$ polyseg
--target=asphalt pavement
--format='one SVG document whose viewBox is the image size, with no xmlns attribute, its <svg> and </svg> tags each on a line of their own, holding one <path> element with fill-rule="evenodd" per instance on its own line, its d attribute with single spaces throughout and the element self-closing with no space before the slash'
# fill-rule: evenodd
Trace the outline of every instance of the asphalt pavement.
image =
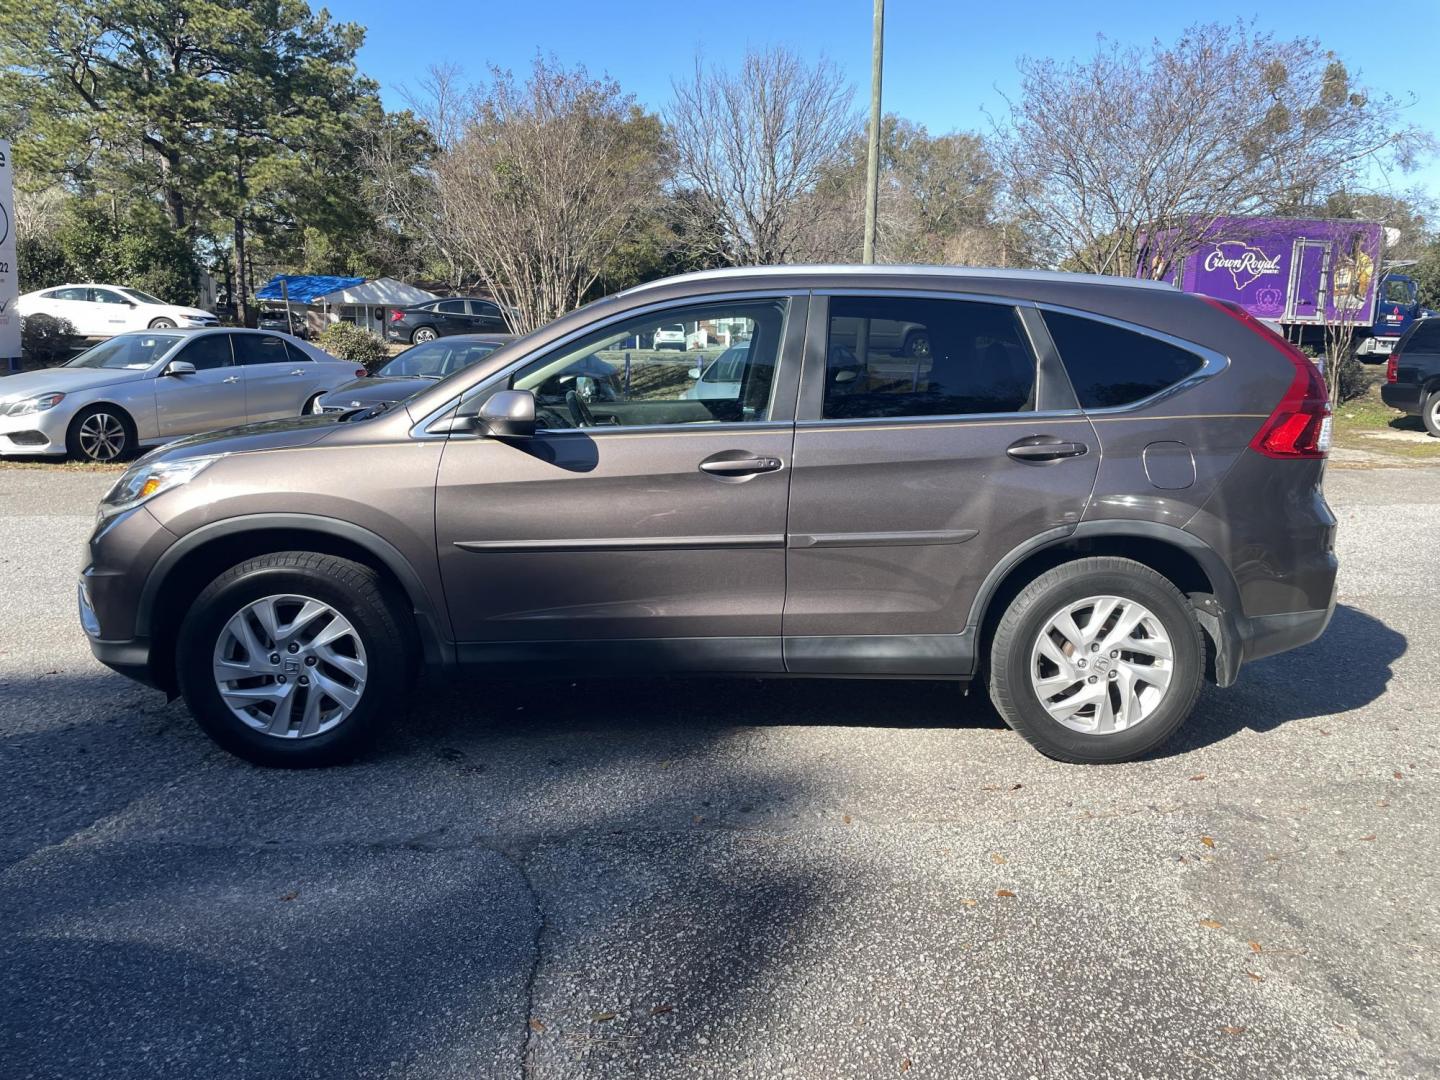
<svg viewBox="0 0 1440 1080">
<path fill-rule="evenodd" d="M 948 683 L 715 680 L 463 684 L 424 695 L 364 763 L 318 772 L 262 771 L 216 750 L 176 705 L 92 661 L 74 614 L 74 582 L 96 500 L 112 476 L 59 469 L 0 470 L 0 1076 L 27 1077 L 1038 1077 L 1414 1077 L 1440 1074 L 1437 723 L 1440 719 L 1440 468 L 1332 469 L 1326 488 L 1340 518 L 1341 604 L 1328 634 L 1305 649 L 1251 666 L 1230 691 L 1207 690 L 1179 742 L 1145 762 L 1099 769 L 1050 763 L 1005 729 L 983 702 Z"/>
</svg>

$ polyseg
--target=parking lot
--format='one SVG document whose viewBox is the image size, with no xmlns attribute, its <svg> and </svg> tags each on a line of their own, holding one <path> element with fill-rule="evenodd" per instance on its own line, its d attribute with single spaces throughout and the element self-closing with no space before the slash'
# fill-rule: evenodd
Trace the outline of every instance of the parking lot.
<svg viewBox="0 0 1440 1080">
<path fill-rule="evenodd" d="M 1415 1077 L 1440 1072 L 1437 828 L 1440 469 L 1332 467 L 1326 488 L 1340 518 L 1341 607 L 1318 643 L 1247 669 L 1236 689 L 1207 692 L 1179 742 L 1149 761 L 1107 768 L 1061 766 L 1040 757 L 951 683 L 730 680 L 461 685 L 424 695 L 367 762 L 322 772 L 263 771 L 219 752 L 175 705 L 93 663 L 74 615 L 74 581 L 96 500 L 113 476 L 59 468 L 0 469 L 0 1069 L 8 1077 L 597 1077 Z"/>
</svg>

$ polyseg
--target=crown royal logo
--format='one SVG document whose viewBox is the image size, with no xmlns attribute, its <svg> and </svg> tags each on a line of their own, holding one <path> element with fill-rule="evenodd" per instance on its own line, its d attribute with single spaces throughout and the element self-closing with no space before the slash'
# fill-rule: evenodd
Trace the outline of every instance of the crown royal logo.
<svg viewBox="0 0 1440 1080">
<path fill-rule="evenodd" d="M 1216 243 L 1214 248 L 1206 257 L 1203 265 L 1206 272 L 1222 269 L 1230 273 L 1237 289 L 1243 289 L 1260 277 L 1280 274 L 1280 256 L 1269 256 L 1261 249 L 1236 241 Z"/>
</svg>

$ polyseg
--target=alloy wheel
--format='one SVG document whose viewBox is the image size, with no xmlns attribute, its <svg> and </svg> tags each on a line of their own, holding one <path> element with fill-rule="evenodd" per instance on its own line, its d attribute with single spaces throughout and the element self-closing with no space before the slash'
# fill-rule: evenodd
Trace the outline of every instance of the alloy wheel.
<svg viewBox="0 0 1440 1080">
<path fill-rule="evenodd" d="M 97 462 L 108 462 L 117 460 L 126 449 L 127 439 L 124 425 L 119 418 L 107 412 L 95 412 L 83 419 L 77 431 L 77 440 L 84 457 Z"/>
<path fill-rule="evenodd" d="M 247 726 L 273 737 L 287 739 L 310 738 L 335 728 L 357 708 L 364 693 L 368 671 L 365 647 L 353 624 L 330 605 L 309 596 L 277 593 L 248 603 L 225 623 L 214 648 L 213 667 L 216 689 L 229 710 Z"/>
<path fill-rule="evenodd" d="M 1050 716 L 1065 727 L 1087 734 L 1103 735 L 1131 728 L 1152 716 L 1165 698 L 1174 673 L 1174 650 L 1169 636 L 1159 618 L 1145 606 L 1129 598 L 1105 595 L 1067 603 L 1046 620 L 1033 648 L 1029 667 L 1032 689 Z"/>
</svg>

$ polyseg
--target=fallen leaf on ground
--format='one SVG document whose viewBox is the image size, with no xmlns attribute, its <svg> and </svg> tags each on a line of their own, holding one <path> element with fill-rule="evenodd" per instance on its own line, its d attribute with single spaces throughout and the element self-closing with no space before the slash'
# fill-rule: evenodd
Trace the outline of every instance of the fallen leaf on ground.
<svg viewBox="0 0 1440 1080">
<path fill-rule="evenodd" d="M 279 897 L 280 901 L 292 901 L 297 898 L 299 894 L 298 891 L 291 891 Z"/>
<path fill-rule="evenodd" d="M 1001 854 L 992 852 L 990 857 L 992 862 L 998 865 L 1007 863 L 1007 858 Z"/>
<path fill-rule="evenodd" d="M 845 814 L 842 819 L 844 824 L 849 825 L 853 822 L 850 814 Z"/>
<path fill-rule="evenodd" d="M 1219 929 L 1223 927 L 1223 923 L 1217 920 L 1211 919 L 1203 919 L 1198 921 L 1200 926 L 1211 929 Z"/>
<path fill-rule="evenodd" d="M 1222 1026 L 1220 1030 L 1224 1033 L 1231 1035 L 1238 1035 L 1244 1033 L 1247 1029 L 1245 1025 L 1231 1026 Z"/>
<path fill-rule="evenodd" d="M 617 1015 L 615 1012 L 599 1012 L 590 1014 L 592 1022 L 607 1022 L 615 1019 Z"/>
<path fill-rule="evenodd" d="M 539 1033 L 545 1031 L 545 1026 L 542 1021 L 536 1018 L 532 1018 L 528 1021 L 528 1025 L 532 1031 Z"/>
<path fill-rule="evenodd" d="M 1248 944 L 1253 953 L 1260 954 L 1262 951 L 1262 946 L 1259 942 L 1251 940 Z"/>
<path fill-rule="evenodd" d="M 975 907 L 978 902 L 976 899 L 970 898 L 961 898 L 960 902 L 967 907 Z"/>
<path fill-rule="evenodd" d="M 1023 784 L 1017 782 L 1011 786 L 1010 790 L 1013 791 L 1022 789 Z"/>
<path fill-rule="evenodd" d="M 1265 977 L 1257 973 L 1247 971 L 1246 974 L 1250 979 L 1256 982 L 1261 982 L 1265 981 Z"/>
<path fill-rule="evenodd" d="M 900 1070 L 902 1073 L 910 1070 L 912 1064 L 910 1058 L 906 1058 L 901 1061 Z"/>
<path fill-rule="evenodd" d="M 651 1016 L 657 1016 L 672 1012 L 675 1006 L 668 1004 L 658 1004 L 651 1009 Z"/>
<path fill-rule="evenodd" d="M 1404 774 L 1400 771 L 1396 770 L 1393 774 L 1393 779 L 1400 780 L 1404 778 Z"/>
<path fill-rule="evenodd" d="M 1206 779 L 1206 774 L 1197 774 L 1190 777 L 1189 778 L 1190 781 L 1202 781 Z"/>
<path fill-rule="evenodd" d="M 1017 895 L 1014 892 L 1007 889 L 999 889 L 995 892 L 997 897 L 1006 898 L 1013 898 Z"/>
<path fill-rule="evenodd" d="M 1372 841 L 1376 840 L 1375 834 L 1370 834 L 1360 838 L 1361 841 Z"/>
<path fill-rule="evenodd" d="M 1214 848 L 1215 842 L 1210 836 L 1203 836 L 1199 839 L 1201 843 L 1208 848 Z"/>
</svg>

